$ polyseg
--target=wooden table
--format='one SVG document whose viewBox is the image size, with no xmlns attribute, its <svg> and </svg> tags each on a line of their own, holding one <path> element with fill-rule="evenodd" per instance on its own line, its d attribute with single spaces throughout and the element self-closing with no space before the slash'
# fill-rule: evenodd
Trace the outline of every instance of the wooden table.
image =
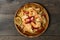
<svg viewBox="0 0 60 40">
<path fill-rule="evenodd" d="M 60 40 L 60 0 L 0 0 L 0 40 Z M 43 6 L 44 4 L 44 6 L 48 11 L 50 19 L 50 23 L 48 28 L 45 33 L 44 33 L 40 36 L 36 38 L 32 38 L 32 39 L 25 37 L 19 34 L 16 29 L 13 22 L 14 15 L 17 9 L 23 5 L 24 4 L 29 2 L 34 2 L 41 3 Z"/>
</svg>

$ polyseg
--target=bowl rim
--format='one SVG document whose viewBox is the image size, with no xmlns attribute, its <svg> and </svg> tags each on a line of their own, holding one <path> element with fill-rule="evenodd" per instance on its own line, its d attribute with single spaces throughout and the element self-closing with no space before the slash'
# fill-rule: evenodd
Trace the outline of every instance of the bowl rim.
<svg viewBox="0 0 60 40">
<path fill-rule="evenodd" d="M 49 23 L 49 16 L 47 11 L 41 4 L 33 2 L 31 2 L 29 3 L 27 3 L 18 8 L 14 16 L 14 23 L 15 27 L 19 33 L 20 34 L 23 36 L 30 38 L 32 38 L 37 37 L 41 35 L 47 30 Z M 45 29 L 40 33 L 35 36 L 28 36 L 22 33 L 17 27 L 15 23 L 15 17 L 18 11 L 21 10 L 21 7 L 26 5 L 29 4 L 30 4 L 30 3 L 36 5 L 38 5 L 42 7 L 46 13 L 47 19 L 47 23 Z"/>
</svg>

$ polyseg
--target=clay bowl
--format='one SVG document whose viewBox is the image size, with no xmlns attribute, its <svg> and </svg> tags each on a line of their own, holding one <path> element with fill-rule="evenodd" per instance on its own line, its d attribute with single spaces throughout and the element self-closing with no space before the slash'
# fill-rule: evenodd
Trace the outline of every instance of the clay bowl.
<svg viewBox="0 0 60 40">
<path fill-rule="evenodd" d="M 46 30 L 48 28 L 49 20 L 48 12 L 46 10 L 41 4 L 35 3 L 28 3 L 26 4 L 25 4 L 19 8 L 17 10 L 14 16 L 14 24 L 18 32 L 22 35 L 26 37 L 32 38 L 37 37 L 43 34 Z M 38 34 L 32 34 L 31 36 L 29 32 L 29 35 L 24 33 L 23 32 L 21 28 L 20 29 L 20 25 L 19 27 L 15 22 L 15 17 L 16 19 L 17 15 L 21 10 L 22 9 L 24 8 L 22 7 L 27 7 L 31 5 L 32 6 L 38 7 L 42 10 L 43 10 L 44 15 L 45 14 L 46 19 L 46 23 L 44 27 L 44 29 L 40 30 L 39 30 Z"/>
</svg>

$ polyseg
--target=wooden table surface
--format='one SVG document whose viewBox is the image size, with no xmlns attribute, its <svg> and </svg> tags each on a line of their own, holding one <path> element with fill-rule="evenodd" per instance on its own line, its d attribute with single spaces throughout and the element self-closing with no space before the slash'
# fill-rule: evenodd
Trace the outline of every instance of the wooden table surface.
<svg viewBox="0 0 60 40">
<path fill-rule="evenodd" d="M 60 0 L 0 0 L 0 40 L 60 40 Z M 44 33 L 40 36 L 36 38 L 29 38 L 25 37 L 18 33 L 14 25 L 13 21 L 14 15 L 17 9 L 23 5 L 24 4 L 29 2 L 34 2 L 41 3 L 43 6 L 44 4 L 44 6 L 47 10 L 49 14 L 50 20 L 49 26 L 45 33 Z"/>
</svg>

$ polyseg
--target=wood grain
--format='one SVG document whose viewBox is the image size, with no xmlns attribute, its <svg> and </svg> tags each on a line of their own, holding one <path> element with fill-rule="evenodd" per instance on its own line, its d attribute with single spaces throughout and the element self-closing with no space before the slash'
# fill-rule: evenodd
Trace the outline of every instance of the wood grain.
<svg viewBox="0 0 60 40">
<path fill-rule="evenodd" d="M 29 40 L 27 39 L 32 40 L 60 40 L 60 0 L 16 0 L 10 1 L 4 0 L 0 0 L 0 40 Z M 23 5 L 24 4 L 29 2 L 33 2 L 40 3 L 43 5 L 44 5 L 44 6 L 47 10 L 49 14 L 50 19 L 50 23 L 48 28 L 45 33 L 43 33 L 40 37 L 31 39 L 29 38 L 27 38 L 19 34 L 16 29 L 13 22 L 14 15 L 17 9 Z"/>
</svg>

